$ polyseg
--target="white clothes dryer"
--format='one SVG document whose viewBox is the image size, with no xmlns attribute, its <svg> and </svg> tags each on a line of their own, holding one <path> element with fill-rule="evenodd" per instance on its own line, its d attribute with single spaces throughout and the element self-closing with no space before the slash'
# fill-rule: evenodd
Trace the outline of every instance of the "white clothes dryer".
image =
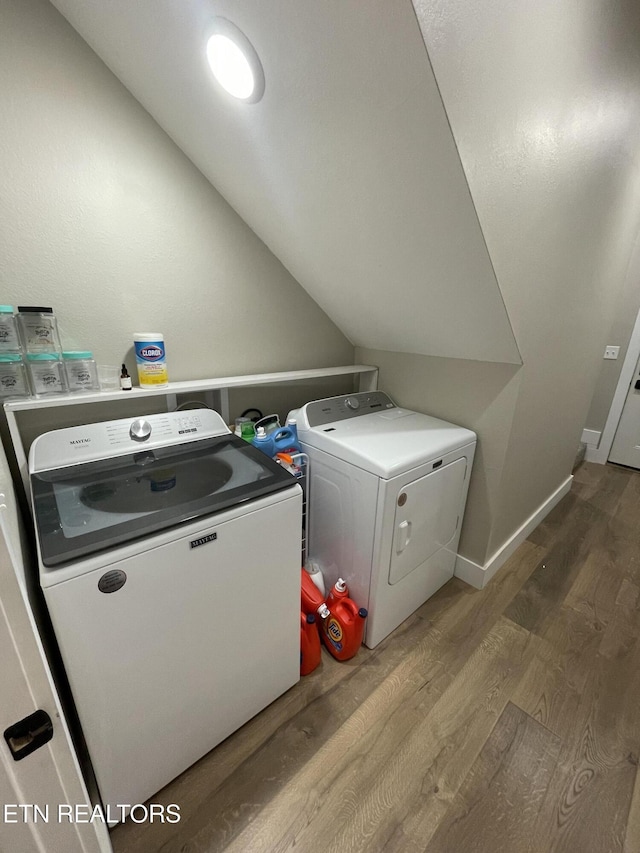
<svg viewBox="0 0 640 853">
<path fill-rule="evenodd" d="M 395 405 L 385 392 L 373 391 L 309 402 L 290 416 L 296 423 L 302 450 L 309 455 L 309 556 L 320 564 L 328 588 L 341 576 L 347 581 L 353 600 L 369 610 L 364 641 L 372 649 L 453 576 L 476 442 L 475 432 Z"/>
</svg>

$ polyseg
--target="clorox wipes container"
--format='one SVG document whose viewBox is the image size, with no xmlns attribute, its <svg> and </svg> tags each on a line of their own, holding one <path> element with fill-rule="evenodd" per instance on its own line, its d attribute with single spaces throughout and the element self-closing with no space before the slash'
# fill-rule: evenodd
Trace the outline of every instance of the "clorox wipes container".
<svg viewBox="0 0 640 853">
<path fill-rule="evenodd" d="M 140 387 L 149 389 L 168 386 L 168 378 L 164 338 L 163 333 L 134 333 L 134 344 L 137 366 Z"/>
</svg>

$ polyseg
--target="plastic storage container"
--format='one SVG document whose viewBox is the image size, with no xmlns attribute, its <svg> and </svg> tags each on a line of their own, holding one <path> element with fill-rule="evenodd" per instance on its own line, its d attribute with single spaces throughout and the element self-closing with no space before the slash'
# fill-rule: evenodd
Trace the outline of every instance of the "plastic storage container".
<svg viewBox="0 0 640 853">
<path fill-rule="evenodd" d="M 166 354 L 163 333 L 134 333 L 134 345 L 140 388 L 144 389 L 166 387 L 168 383 L 168 376 L 166 362 Z"/>
<path fill-rule="evenodd" d="M 55 353 L 61 350 L 56 319 L 51 308 L 43 307 L 18 306 L 18 314 L 16 318 L 20 336 L 24 350 L 28 353 Z"/>
<path fill-rule="evenodd" d="M 91 351 L 64 351 L 62 354 L 68 388 L 69 392 L 89 392 L 99 390 L 97 367 Z"/>
<path fill-rule="evenodd" d="M 0 353 L 0 397 L 4 399 L 10 397 L 21 397 L 30 396 L 30 392 L 27 377 L 26 369 L 21 355 L 16 353 Z"/>
<path fill-rule="evenodd" d="M 21 348 L 14 314 L 12 305 L 0 305 L 0 352 L 4 353 L 8 352 L 19 353 Z"/>
<path fill-rule="evenodd" d="M 67 387 L 64 366 L 60 357 L 57 353 L 27 353 L 27 361 L 32 391 L 36 397 L 47 396 L 66 393 Z"/>
<path fill-rule="evenodd" d="M 98 364 L 97 367 L 100 390 L 105 391 L 116 391 L 120 389 L 120 379 L 121 369 L 114 365 Z"/>
</svg>

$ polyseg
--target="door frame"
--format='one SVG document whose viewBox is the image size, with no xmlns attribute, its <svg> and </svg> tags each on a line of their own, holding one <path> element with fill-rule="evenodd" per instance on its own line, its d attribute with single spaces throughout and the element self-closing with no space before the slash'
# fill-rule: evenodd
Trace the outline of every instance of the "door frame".
<svg viewBox="0 0 640 853">
<path fill-rule="evenodd" d="M 70 734 L 23 585 L 24 571 L 19 517 L 6 457 L 0 443 L 0 631 L 5 639 L 1 668 L 6 693 L 2 708 L 3 723 L 0 730 L 38 709 L 47 711 L 54 724 L 54 737 L 36 752 L 17 763 L 12 758 L 4 739 L 0 733 L 0 788 L 16 802 L 51 806 L 50 821 L 26 821 L 12 833 L 11 823 L 22 823 L 18 818 L 5 823 L 0 815 L 0 841 L 9 849 L 35 852 L 51 849 L 63 849 L 72 853 L 111 853 L 112 849 L 106 824 L 99 821 L 70 823 L 56 820 L 55 803 L 67 803 L 91 809 L 92 805 L 72 743 Z"/>
<path fill-rule="evenodd" d="M 640 357 L 640 309 L 637 315 L 612 402 L 602 434 L 597 448 L 587 447 L 586 460 L 604 465 L 608 460 L 630 386 L 633 379 L 638 361 Z"/>
</svg>

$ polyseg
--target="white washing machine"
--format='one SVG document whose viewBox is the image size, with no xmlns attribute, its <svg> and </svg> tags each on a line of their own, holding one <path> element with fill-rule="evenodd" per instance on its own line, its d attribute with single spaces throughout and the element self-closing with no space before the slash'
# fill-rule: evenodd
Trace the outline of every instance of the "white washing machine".
<svg viewBox="0 0 640 853">
<path fill-rule="evenodd" d="M 104 805 L 114 821 L 123 818 L 119 806 L 142 803 L 299 680 L 299 588 L 302 491 L 290 474 L 262 453 L 230 433 L 217 412 L 202 410 L 153 415 L 132 422 L 128 419 L 54 431 L 38 437 L 30 450 L 30 471 L 41 584 Z"/>
<path fill-rule="evenodd" d="M 309 555 L 323 571 L 327 588 L 341 576 L 348 582 L 352 599 L 369 610 L 364 642 L 372 649 L 453 576 L 461 527 L 476 444 L 475 432 L 428 416 L 397 407 L 383 391 L 373 391 L 309 402 L 290 417 L 296 421 L 301 447 L 310 456 L 309 527 Z"/>
</svg>

